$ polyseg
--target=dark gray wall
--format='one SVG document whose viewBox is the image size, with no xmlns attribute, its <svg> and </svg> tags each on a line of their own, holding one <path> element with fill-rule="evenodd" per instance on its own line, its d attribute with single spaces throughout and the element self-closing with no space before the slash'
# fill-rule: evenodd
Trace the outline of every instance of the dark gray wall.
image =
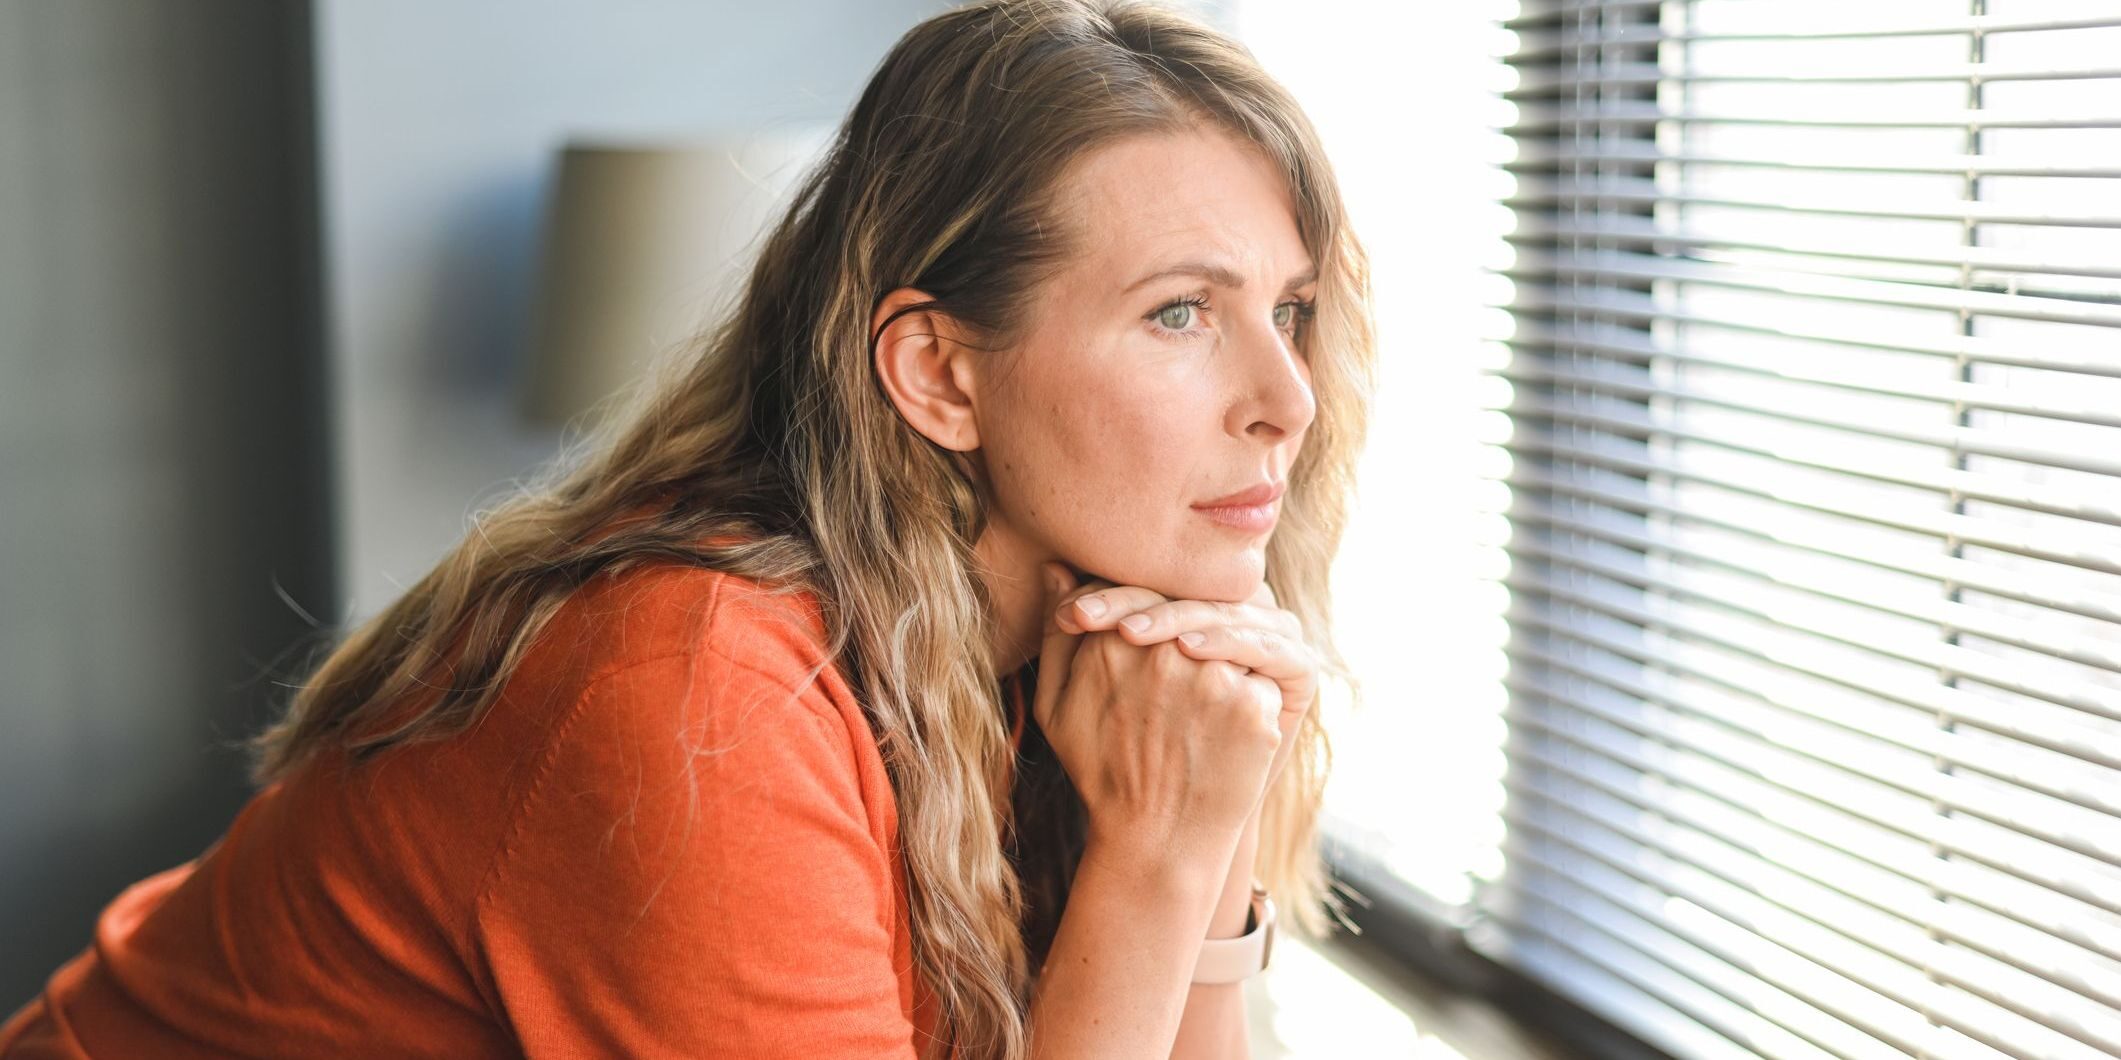
<svg viewBox="0 0 2121 1060">
<path fill-rule="evenodd" d="M 49 969 L 87 944 L 95 911 L 131 880 L 193 857 L 217 836 L 248 791 L 239 756 L 216 746 L 251 731 L 276 692 L 267 667 L 309 629 L 280 595 L 321 616 L 336 611 L 315 288 L 307 5 L 279 0 L 140 3 L 135 0 L 0 0 L 0 1015 L 35 993 Z"/>
</svg>

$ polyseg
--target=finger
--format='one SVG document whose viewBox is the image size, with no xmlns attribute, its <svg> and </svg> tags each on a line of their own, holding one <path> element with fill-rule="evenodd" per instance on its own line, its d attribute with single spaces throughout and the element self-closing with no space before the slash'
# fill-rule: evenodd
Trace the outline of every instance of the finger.
<svg viewBox="0 0 2121 1060">
<path fill-rule="evenodd" d="M 1112 628 L 1112 623 L 1132 612 L 1164 602 L 1167 598 L 1152 590 L 1138 586 L 1126 586 L 1103 583 L 1099 588 L 1064 600 L 1057 616 L 1063 627 L 1072 632 L 1085 632 Z"/>
<path fill-rule="evenodd" d="M 1080 588 L 1073 574 L 1063 564 L 1049 562 L 1041 564 L 1042 589 L 1046 593 L 1037 686 L 1034 693 L 1033 714 L 1042 731 L 1053 732 L 1053 709 L 1066 685 L 1080 637 L 1058 627 L 1053 617 L 1061 599 Z"/>
<path fill-rule="evenodd" d="M 1147 645 L 1170 639 L 1184 632 L 1218 626 L 1258 627 L 1272 630 L 1292 639 L 1301 639 L 1300 621 L 1290 612 L 1262 609 L 1252 605 L 1193 600 L 1172 600 L 1139 609 L 1131 614 L 1108 613 L 1087 625 L 1089 629 L 1116 628 L 1125 640 L 1136 645 Z"/>
<path fill-rule="evenodd" d="M 1285 636 L 1277 631 L 1248 627 L 1218 626 L 1188 631 L 1176 638 L 1181 651 L 1190 658 L 1201 660 L 1220 660 L 1243 666 L 1278 685 L 1284 704 L 1307 703 L 1317 690 L 1319 666 L 1316 653 L 1301 640 Z"/>
<path fill-rule="evenodd" d="M 1045 598 L 1045 622 L 1052 623 L 1057 617 L 1074 610 L 1068 605 L 1081 597 L 1115 587 L 1111 581 L 1079 570 L 1059 561 L 1049 561 L 1068 577 L 1068 588 L 1057 595 L 1048 594 Z M 1062 622 L 1061 629 L 1071 633 L 1081 633 L 1081 629 Z"/>
<path fill-rule="evenodd" d="M 1269 724 L 1280 726 L 1284 701 L 1282 690 L 1277 683 L 1264 677 L 1255 671 L 1246 675 L 1245 684 L 1251 692 L 1264 720 Z"/>
</svg>

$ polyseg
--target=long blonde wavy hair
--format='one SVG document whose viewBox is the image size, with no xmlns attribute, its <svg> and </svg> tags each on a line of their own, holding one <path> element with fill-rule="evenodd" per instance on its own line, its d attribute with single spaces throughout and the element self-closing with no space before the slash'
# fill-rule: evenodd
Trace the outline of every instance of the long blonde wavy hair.
<svg viewBox="0 0 2121 1060">
<path fill-rule="evenodd" d="M 1029 994 L 1081 850 L 1081 804 L 1031 723 L 1018 759 L 1011 751 L 1008 710 L 985 653 L 994 620 L 974 552 L 990 501 L 966 466 L 904 422 L 874 376 L 871 318 L 884 293 L 912 285 L 991 350 L 1013 346 L 1043 281 L 1086 237 L 1059 224 L 1053 206 L 1071 163 L 1116 137 L 1215 126 L 1258 148 L 1288 180 L 1301 238 L 1320 270 L 1315 314 L 1298 338 L 1311 365 L 1318 412 L 1291 472 L 1281 521 L 1267 548 L 1266 578 L 1336 678 L 1357 689 L 1330 637 L 1328 575 L 1352 496 L 1354 462 L 1365 436 L 1374 359 L 1368 270 L 1313 126 L 1243 46 L 1179 13 L 1137 0 L 983 0 L 919 23 L 887 54 L 825 152 L 802 177 L 788 211 L 765 235 L 741 292 L 683 356 L 653 376 L 622 411 L 525 487 L 477 516 L 465 539 L 400 598 L 346 635 L 295 691 L 285 716 L 252 739 L 255 780 L 268 784 L 330 747 L 364 759 L 393 746 L 461 733 L 488 708 L 551 614 L 588 578 L 656 561 L 698 565 L 817 595 L 830 633 L 829 654 L 863 702 L 898 802 L 917 966 L 963 1056 L 1023 1057 Z M 1263 813 L 1257 870 L 1301 934 L 1321 936 L 1341 908 L 1323 869 L 1316 835 L 1331 746 L 1315 709 Z M 392 708 L 417 695 L 432 701 L 409 715 Z"/>
</svg>

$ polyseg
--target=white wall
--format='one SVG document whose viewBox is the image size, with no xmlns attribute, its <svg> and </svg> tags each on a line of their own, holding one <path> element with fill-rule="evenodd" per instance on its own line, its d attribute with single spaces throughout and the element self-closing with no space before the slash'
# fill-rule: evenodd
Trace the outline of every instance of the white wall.
<svg viewBox="0 0 2121 1060">
<path fill-rule="evenodd" d="M 544 198 L 558 148 L 568 137 L 677 138 L 838 122 L 891 44 L 918 20 L 947 6 L 934 0 L 782 0 L 768 5 L 716 0 L 542 0 L 318 0 L 316 25 L 329 348 L 334 386 L 343 594 L 353 615 L 371 615 L 424 573 L 465 530 L 467 516 L 556 451 L 558 435 L 518 423 L 513 409 L 527 351 Z"/>
</svg>

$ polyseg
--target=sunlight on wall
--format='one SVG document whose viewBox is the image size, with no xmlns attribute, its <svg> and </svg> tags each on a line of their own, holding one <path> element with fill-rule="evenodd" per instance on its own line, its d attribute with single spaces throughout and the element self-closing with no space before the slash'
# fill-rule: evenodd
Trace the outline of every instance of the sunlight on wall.
<svg viewBox="0 0 2121 1060">
<path fill-rule="evenodd" d="M 1512 145 L 1499 131 L 1510 70 L 1498 58 L 1507 35 L 1494 22 L 1514 14 L 1515 2 L 1414 4 L 1336 0 L 1246 0 L 1237 7 L 1238 32 L 1267 68 L 1294 92 L 1320 130 L 1372 263 L 1382 362 L 1370 444 L 1360 474 L 1359 506 L 1336 568 L 1337 636 L 1364 689 L 1362 710 L 1330 692 L 1321 709 L 1334 736 L 1335 772 L 1327 803 L 1330 829 L 1424 891 L 1454 906 L 1469 901 L 1473 878 L 1499 873 L 1501 838 L 1505 575 L 1507 429 L 1497 379 L 1480 374 L 1499 357 L 1499 278 L 1481 270 L 1508 264 L 1505 162 Z"/>
</svg>

